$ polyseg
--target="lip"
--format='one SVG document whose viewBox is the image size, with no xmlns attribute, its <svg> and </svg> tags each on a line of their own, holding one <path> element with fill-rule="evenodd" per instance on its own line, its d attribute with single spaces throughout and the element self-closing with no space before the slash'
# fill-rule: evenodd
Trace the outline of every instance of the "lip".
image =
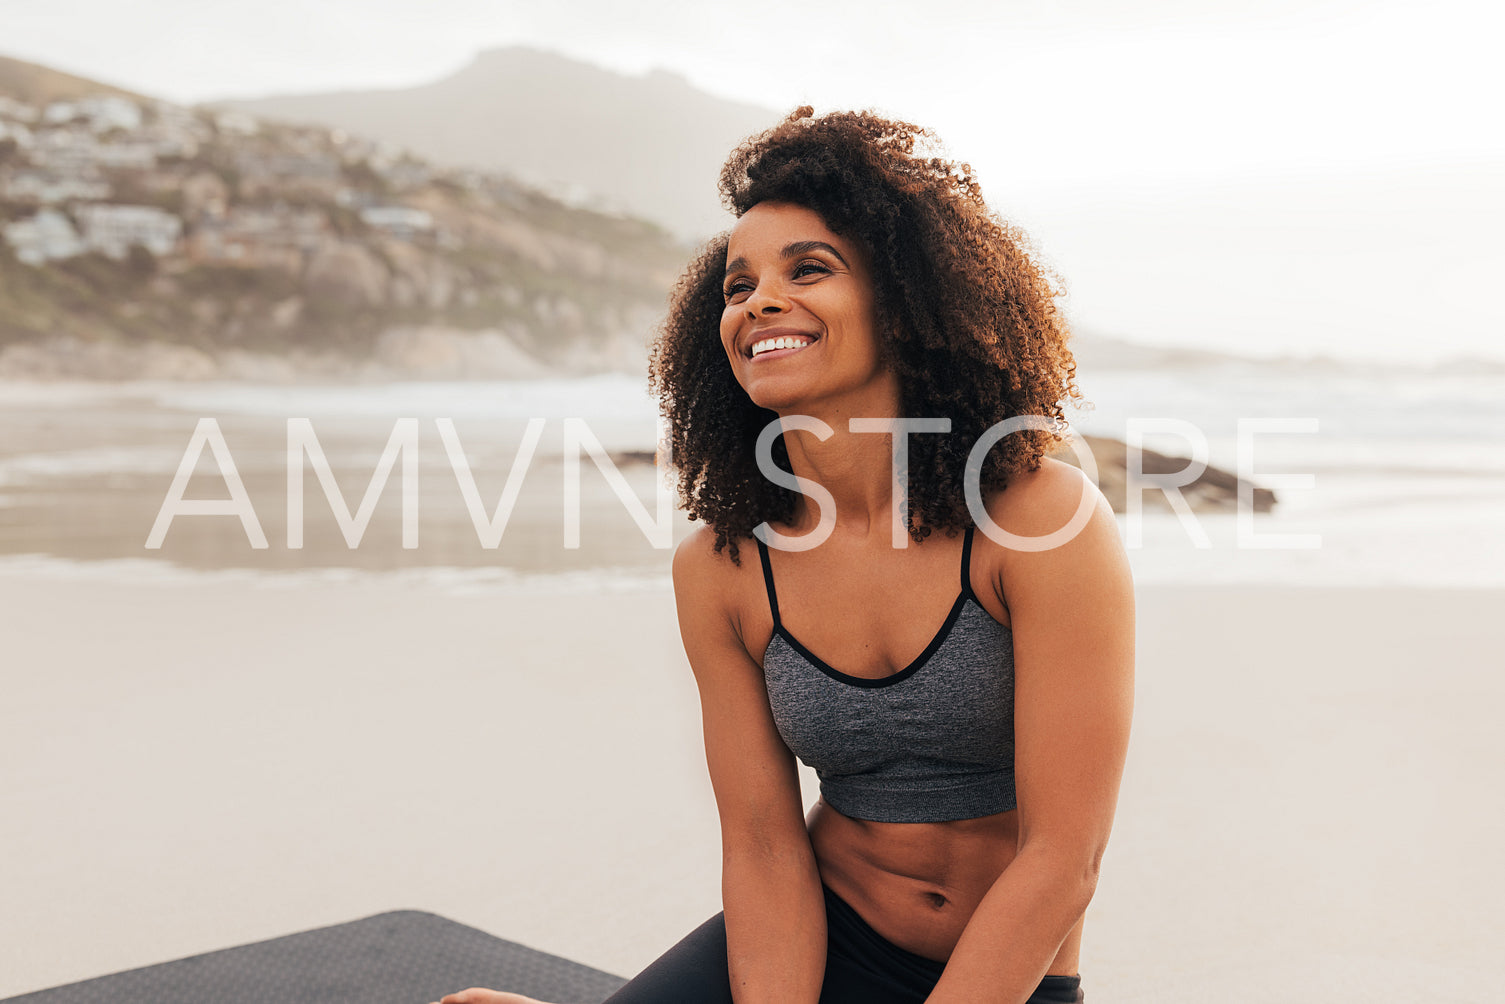
<svg viewBox="0 0 1505 1004">
<path fill-rule="evenodd" d="M 741 352 L 745 359 L 752 359 L 751 352 L 752 346 L 758 342 L 768 338 L 791 336 L 800 336 L 810 338 L 812 343 L 820 341 L 820 336 L 816 333 L 791 327 L 773 327 L 755 331 L 745 338 L 740 348 Z M 774 355 L 791 350 L 773 350 L 773 353 L 765 353 L 762 355 Z"/>
</svg>

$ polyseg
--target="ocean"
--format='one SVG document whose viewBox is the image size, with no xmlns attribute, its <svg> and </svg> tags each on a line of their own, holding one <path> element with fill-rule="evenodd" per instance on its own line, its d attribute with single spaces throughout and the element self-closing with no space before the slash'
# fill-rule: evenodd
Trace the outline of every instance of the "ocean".
<svg viewBox="0 0 1505 1004">
<path fill-rule="evenodd" d="M 668 481 L 642 459 L 615 464 L 616 485 L 587 454 L 579 462 L 578 501 L 569 493 L 566 428 L 589 432 L 605 451 L 654 451 L 657 413 L 641 378 L 611 375 L 521 382 L 416 382 L 369 385 L 0 383 L 0 568 L 45 575 L 151 580 L 232 576 L 272 588 L 295 582 L 396 578 L 454 591 L 633 590 L 667 585 L 671 548 L 693 525 L 669 509 Z M 1067 414 L 1079 432 L 1123 439 L 1138 425 L 1146 448 L 1187 457 L 1201 438 L 1211 464 L 1236 472 L 1241 461 L 1240 422 L 1278 420 L 1289 424 L 1252 430 L 1241 448 L 1254 482 L 1277 489 L 1278 506 L 1245 522 L 1233 513 L 1181 515 L 1158 511 L 1118 516 L 1137 582 L 1486 587 L 1505 585 L 1505 372 L 1326 366 L 1306 368 L 1231 360 L 1213 365 L 1089 371 L 1078 379 L 1093 408 Z M 254 518 L 181 512 L 162 526 L 160 548 L 147 546 L 184 455 L 203 419 L 212 419 Z M 288 546 L 288 420 L 307 420 L 351 518 L 342 529 L 311 461 L 304 459 L 302 546 Z M 412 488 L 402 488 L 400 456 L 381 495 L 371 497 L 365 530 L 354 539 L 368 485 L 400 418 L 417 445 Z M 476 526 L 493 518 L 531 422 L 538 428 L 533 456 L 515 474 L 516 503 L 489 548 Z M 207 445 L 181 495 L 185 499 L 228 499 L 232 493 Z M 470 506 L 441 428 L 450 428 L 475 486 Z M 578 546 L 571 546 L 569 515 L 578 511 Z M 403 491 L 412 510 L 404 547 Z"/>
</svg>

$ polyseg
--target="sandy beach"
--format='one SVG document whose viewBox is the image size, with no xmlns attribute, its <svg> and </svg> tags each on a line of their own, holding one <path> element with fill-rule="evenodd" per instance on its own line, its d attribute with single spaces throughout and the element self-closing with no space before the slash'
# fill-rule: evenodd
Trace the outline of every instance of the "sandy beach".
<svg viewBox="0 0 1505 1004">
<path fill-rule="evenodd" d="M 0 6 L 0 1000 L 275 939 L 309 945 L 308 966 L 253 960 L 255 1004 L 280 972 L 295 1003 L 402 1004 L 423 1004 L 476 981 L 442 942 L 498 947 L 455 924 L 630 978 L 721 908 L 721 844 L 694 680 L 678 635 L 670 550 L 739 493 L 765 518 L 843 526 L 848 559 L 872 555 L 889 511 L 925 522 L 960 475 L 973 523 L 993 490 L 1019 484 L 1020 430 L 1071 434 L 1049 451 L 1082 469 L 1111 507 L 1137 591 L 1136 708 L 1116 822 L 1086 918 L 1080 968 L 1086 1004 L 1500 1004 L 1505 1001 L 1505 332 L 1503 155 L 1489 95 L 1502 84 L 1484 4 L 827 4 L 774 13 L 780 39 L 743 68 L 749 20 L 692 5 L 414 3 L 109 4 Z M 800 473 L 807 505 L 714 462 L 754 444 L 761 475 Z M 782 600 L 852 630 L 821 598 L 849 583 L 795 577 Z M 1076 705 L 1052 722 L 1046 760 L 1094 729 Z M 343 924 L 377 933 L 356 947 L 290 936 Z M 107 981 L 107 1004 L 164 1004 L 161 988 L 124 992 Z M 209 974 L 187 997 L 219 1004 L 233 981 Z M 772 461 L 755 416 L 790 429 Z M 425 962 L 456 978 L 428 995 Z M 820 796 L 815 772 L 800 768 L 806 807 Z M 905 416 L 905 435 L 860 420 Z"/>
<path fill-rule="evenodd" d="M 507 938 L 629 976 L 719 906 L 716 814 L 700 751 L 698 705 L 667 590 L 539 595 L 518 590 L 466 595 L 377 579 L 330 585 L 272 576 L 137 583 L 0 572 L 6 634 L 0 725 L 0 997 L 399 908 L 426 909 Z M 1495 724 L 1504 703 L 1502 590 L 1327 589 L 1140 587 L 1137 719 L 1118 820 L 1086 931 L 1083 984 L 1094 1003 L 1485 1000 L 1505 975 L 1499 788 L 1505 741 Z"/>
</svg>

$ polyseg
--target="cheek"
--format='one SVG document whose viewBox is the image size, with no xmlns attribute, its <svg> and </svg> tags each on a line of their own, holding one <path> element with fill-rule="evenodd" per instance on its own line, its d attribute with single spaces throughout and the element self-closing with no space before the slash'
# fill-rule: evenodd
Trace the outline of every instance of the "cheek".
<svg viewBox="0 0 1505 1004">
<path fill-rule="evenodd" d="M 735 311 L 728 307 L 723 313 L 719 326 L 719 337 L 724 350 L 730 358 L 732 354 L 732 349 L 738 330 L 738 319 Z"/>
</svg>

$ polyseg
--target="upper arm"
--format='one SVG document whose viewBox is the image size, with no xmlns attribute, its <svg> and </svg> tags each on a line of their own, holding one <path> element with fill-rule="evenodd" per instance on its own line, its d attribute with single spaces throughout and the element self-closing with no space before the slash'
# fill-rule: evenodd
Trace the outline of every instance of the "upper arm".
<svg viewBox="0 0 1505 1004">
<path fill-rule="evenodd" d="M 734 624 L 728 584 L 732 569 L 729 559 L 712 552 L 713 532 L 701 527 L 677 547 L 673 563 L 673 581 L 682 640 L 700 693 L 707 763 L 720 817 L 724 852 L 808 849 L 797 770 L 794 758 L 777 731 L 768 702 L 761 667 L 750 657 Z"/>
<path fill-rule="evenodd" d="M 1015 771 L 1022 850 L 1032 844 L 1083 859 L 1094 875 L 1110 832 L 1127 751 L 1133 702 L 1135 604 L 1131 574 L 1111 508 L 1096 486 L 1077 467 L 1047 459 L 1040 469 L 1017 480 L 988 507 L 996 523 L 1015 535 L 1042 536 L 1068 525 L 1086 493 L 1093 503 L 1087 523 L 1064 543 L 1041 551 L 1004 550 L 1001 577 L 1011 617 L 1015 670 Z"/>
</svg>

